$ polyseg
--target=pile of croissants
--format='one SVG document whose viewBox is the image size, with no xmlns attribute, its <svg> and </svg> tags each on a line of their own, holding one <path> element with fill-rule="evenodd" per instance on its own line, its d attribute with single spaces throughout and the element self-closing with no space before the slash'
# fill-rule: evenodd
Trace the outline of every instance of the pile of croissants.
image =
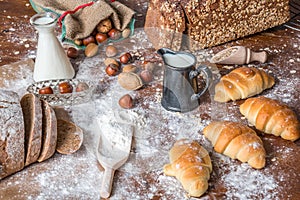
<svg viewBox="0 0 300 200">
<path fill-rule="evenodd" d="M 240 67 L 221 77 L 220 81 L 215 87 L 215 93 L 214 100 L 220 102 L 227 102 L 231 100 L 246 99 L 240 106 L 240 113 L 245 116 L 249 123 L 255 126 L 256 129 L 265 133 L 280 136 L 284 139 L 292 141 L 299 139 L 300 135 L 300 124 L 295 113 L 286 105 L 277 100 L 271 99 L 264 96 L 248 98 L 250 97 L 259 94 L 264 90 L 273 86 L 275 82 L 273 77 L 272 77 L 262 70 L 252 67 Z M 214 121 L 204 128 L 203 133 L 206 138 L 210 141 L 216 152 L 221 153 L 233 159 L 237 159 L 242 162 L 246 162 L 252 167 L 256 169 L 262 169 L 265 165 L 266 152 L 262 140 L 253 129 L 239 122 L 223 121 Z M 180 181 L 189 196 L 199 197 L 205 193 L 208 188 L 208 183 L 212 169 L 212 165 L 210 157 L 207 151 L 198 143 L 189 139 L 181 139 L 176 142 L 169 152 L 170 164 L 164 165 L 164 171 L 165 175 L 174 176 Z"/>
</svg>

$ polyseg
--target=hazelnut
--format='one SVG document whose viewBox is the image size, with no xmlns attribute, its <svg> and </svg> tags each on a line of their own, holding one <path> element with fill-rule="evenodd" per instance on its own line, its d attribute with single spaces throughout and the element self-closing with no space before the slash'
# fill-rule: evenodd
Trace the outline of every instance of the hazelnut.
<svg viewBox="0 0 300 200">
<path fill-rule="evenodd" d="M 121 36 L 121 32 L 116 29 L 112 28 L 114 29 L 111 29 L 108 33 L 109 37 L 113 40 L 118 40 Z"/>
<path fill-rule="evenodd" d="M 59 88 L 59 92 L 63 94 L 64 93 L 72 93 L 73 89 L 72 85 L 68 82 L 61 82 L 58 87 Z"/>
<path fill-rule="evenodd" d="M 39 94 L 53 94 L 53 89 L 49 86 L 45 86 L 47 87 L 44 87 L 40 89 L 39 90 Z"/>
<path fill-rule="evenodd" d="M 119 70 L 119 67 L 116 65 L 112 63 L 108 65 L 105 70 L 106 74 L 110 76 L 114 76 L 118 74 Z"/>
<path fill-rule="evenodd" d="M 102 33 L 97 33 L 95 37 L 97 42 L 100 43 L 102 43 L 106 41 L 108 37 L 106 34 Z"/>
<path fill-rule="evenodd" d="M 112 57 L 116 56 L 118 52 L 116 47 L 111 45 L 109 46 L 107 46 L 106 51 L 106 56 L 108 57 Z"/>
<path fill-rule="evenodd" d="M 84 46 L 85 45 L 86 46 L 91 43 L 96 43 L 96 41 L 94 37 L 93 36 L 89 36 L 87 37 L 82 40 Z"/>
<path fill-rule="evenodd" d="M 151 71 L 149 72 L 153 72 L 156 66 L 153 62 L 147 62 L 144 64 L 145 70 Z"/>
<path fill-rule="evenodd" d="M 111 20 L 107 18 L 108 19 L 105 19 L 99 22 L 99 23 L 96 27 L 97 31 L 100 33 L 108 33 L 112 28 L 112 24 Z"/>
<path fill-rule="evenodd" d="M 128 28 L 127 28 L 123 30 L 122 33 L 122 37 L 124 38 L 128 38 L 130 36 L 131 32 L 132 31 Z"/>
<path fill-rule="evenodd" d="M 118 61 L 113 58 L 106 58 L 104 61 L 105 66 L 107 66 L 112 63 L 113 64 L 117 65 L 119 69 L 120 67 L 120 65 Z"/>
<path fill-rule="evenodd" d="M 74 59 L 78 57 L 79 53 L 77 49 L 73 47 L 69 47 L 67 51 L 67 56 L 70 58 L 74 58 Z"/>
<path fill-rule="evenodd" d="M 94 43 L 90 43 L 90 45 L 89 43 L 85 49 L 85 53 L 86 57 L 92 57 L 96 55 L 98 51 L 98 45 Z"/>
<path fill-rule="evenodd" d="M 134 65 L 128 64 L 130 65 L 126 65 L 124 66 L 122 71 L 125 72 L 136 72 L 137 71 L 137 67 Z"/>
<path fill-rule="evenodd" d="M 127 109 L 133 108 L 134 104 L 134 101 L 132 97 L 128 94 L 127 94 L 123 96 L 119 99 L 119 104 L 122 108 Z"/>
<path fill-rule="evenodd" d="M 79 92 L 89 89 L 89 87 L 87 83 L 83 82 L 79 82 L 76 87 L 76 92 Z"/>
<path fill-rule="evenodd" d="M 81 46 L 83 43 L 84 42 L 80 39 L 75 39 L 74 42 L 76 45 Z"/>
<path fill-rule="evenodd" d="M 132 60 L 132 57 L 130 53 L 124 53 L 122 56 L 121 54 L 120 61 L 122 64 L 126 64 L 130 62 L 132 62 L 133 58 Z"/>
<path fill-rule="evenodd" d="M 153 80 L 153 76 L 151 72 L 147 70 L 143 70 L 140 74 L 140 76 L 142 80 L 144 83 L 148 83 L 152 81 Z"/>
</svg>

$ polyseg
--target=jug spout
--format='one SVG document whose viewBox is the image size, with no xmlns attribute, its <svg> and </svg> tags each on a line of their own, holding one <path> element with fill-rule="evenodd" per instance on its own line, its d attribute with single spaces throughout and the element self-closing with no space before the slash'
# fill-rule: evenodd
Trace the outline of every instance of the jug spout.
<svg viewBox="0 0 300 200">
<path fill-rule="evenodd" d="M 163 57 L 164 54 L 175 54 L 177 53 L 167 48 L 162 48 L 158 50 L 157 49 L 157 53 L 161 56 Z"/>
</svg>

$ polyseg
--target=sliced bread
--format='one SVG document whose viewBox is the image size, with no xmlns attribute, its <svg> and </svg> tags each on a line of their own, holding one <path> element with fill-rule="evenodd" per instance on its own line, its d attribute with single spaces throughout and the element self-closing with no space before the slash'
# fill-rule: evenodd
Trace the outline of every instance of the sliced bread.
<svg viewBox="0 0 300 200">
<path fill-rule="evenodd" d="M 57 121 L 55 113 L 53 109 L 49 104 L 49 103 L 43 100 L 41 100 L 42 106 L 42 147 L 40 155 L 37 161 L 41 162 L 48 159 L 49 158 L 55 153 L 57 141 Z"/>
<path fill-rule="evenodd" d="M 23 119 L 22 110 L 19 101 L 19 96 L 14 92 L 0 89 L 0 150 L 0 180 L 7 176 L 23 169 L 24 165 L 24 133 L 25 135 L 24 127 L 24 123 Z"/>
<path fill-rule="evenodd" d="M 25 94 L 21 99 L 21 103 L 23 114 L 25 129 L 25 166 L 27 166 L 32 163 L 36 162 L 39 157 L 41 151 L 42 137 L 42 112 L 41 101 L 34 94 L 30 93 L 29 94 Z"/>
<path fill-rule="evenodd" d="M 57 136 L 57 144 L 56 149 L 59 153 L 64 154 L 71 154 L 77 151 L 81 147 L 83 140 L 83 133 L 82 129 L 81 129 L 73 123 L 69 121 L 58 119 L 57 122 L 57 131 L 58 129 Z"/>
</svg>

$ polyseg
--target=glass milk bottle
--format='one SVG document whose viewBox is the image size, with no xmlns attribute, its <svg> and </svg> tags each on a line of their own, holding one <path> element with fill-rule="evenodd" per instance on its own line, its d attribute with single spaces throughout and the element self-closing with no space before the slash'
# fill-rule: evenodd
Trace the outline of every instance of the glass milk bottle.
<svg viewBox="0 0 300 200">
<path fill-rule="evenodd" d="M 35 28 L 38 32 L 39 36 L 38 37 L 38 43 L 37 52 L 34 69 L 33 78 L 36 81 L 48 80 L 53 79 L 70 79 L 74 77 L 75 73 L 74 69 L 61 44 L 54 33 L 54 29 L 56 25 L 57 19 L 57 15 L 51 13 L 45 12 L 47 13 L 40 13 L 35 15 L 30 18 L 30 22 Z"/>
</svg>

